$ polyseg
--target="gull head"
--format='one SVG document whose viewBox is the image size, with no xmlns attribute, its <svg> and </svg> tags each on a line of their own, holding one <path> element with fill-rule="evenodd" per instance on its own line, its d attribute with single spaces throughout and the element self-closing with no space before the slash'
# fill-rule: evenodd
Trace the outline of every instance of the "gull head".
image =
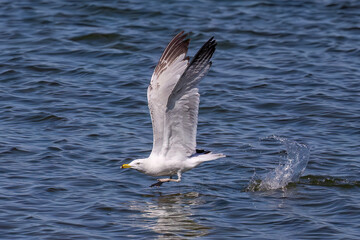
<svg viewBox="0 0 360 240">
<path fill-rule="evenodd" d="M 123 168 L 131 168 L 137 170 L 141 172 L 145 172 L 144 165 L 144 160 L 146 159 L 137 159 L 135 160 L 134 160 L 128 164 L 124 164 L 120 167 Z"/>
</svg>

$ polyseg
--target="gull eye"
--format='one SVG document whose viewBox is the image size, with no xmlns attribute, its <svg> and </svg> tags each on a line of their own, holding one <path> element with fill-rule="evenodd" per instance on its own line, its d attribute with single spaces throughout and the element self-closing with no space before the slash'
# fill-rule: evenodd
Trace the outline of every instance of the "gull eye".
<svg viewBox="0 0 360 240">
<path fill-rule="evenodd" d="M 135 163 L 138 165 L 140 165 L 140 162 L 137 162 L 139 163 Z"/>
</svg>

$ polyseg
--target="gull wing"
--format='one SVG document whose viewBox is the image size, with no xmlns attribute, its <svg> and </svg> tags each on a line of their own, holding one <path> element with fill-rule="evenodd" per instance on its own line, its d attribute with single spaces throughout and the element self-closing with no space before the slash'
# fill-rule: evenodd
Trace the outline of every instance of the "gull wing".
<svg viewBox="0 0 360 240">
<path fill-rule="evenodd" d="M 164 128 L 165 124 L 167 103 L 170 95 L 178 81 L 185 71 L 189 64 L 189 58 L 186 56 L 190 39 L 186 39 L 188 35 L 182 31 L 173 38 L 165 49 L 153 73 L 147 92 L 148 104 L 152 121 L 153 131 L 153 147 L 151 155 L 159 155 L 162 149 L 164 138 Z"/>
<path fill-rule="evenodd" d="M 210 60 L 215 50 L 216 42 L 213 38 L 210 38 L 197 53 L 182 75 L 177 82 L 170 95 L 167 100 L 166 107 L 164 127 L 164 133 L 162 150 L 161 154 L 166 157 L 170 158 L 172 156 L 188 157 L 196 152 L 196 138 L 198 115 L 200 96 L 198 92 L 198 84 L 202 78 L 206 75 L 212 63 Z"/>
</svg>

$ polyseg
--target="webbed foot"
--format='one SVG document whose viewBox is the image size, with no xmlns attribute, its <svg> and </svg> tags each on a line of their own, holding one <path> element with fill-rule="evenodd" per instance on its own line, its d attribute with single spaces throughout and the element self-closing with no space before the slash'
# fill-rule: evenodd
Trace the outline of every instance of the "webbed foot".
<svg viewBox="0 0 360 240">
<path fill-rule="evenodd" d="M 154 187 L 155 186 L 160 187 L 163 183 L 164 182 L 159 181 L 155 183 L 150 186 L 150 187 Z"/>
</svg>

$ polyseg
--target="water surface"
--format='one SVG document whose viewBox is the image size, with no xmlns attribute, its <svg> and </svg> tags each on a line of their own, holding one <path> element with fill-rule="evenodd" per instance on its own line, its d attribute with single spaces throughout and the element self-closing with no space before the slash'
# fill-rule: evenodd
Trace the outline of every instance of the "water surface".
<svg viewBox="0 0 360 240">
<path fill-rule="evenodd" d="M 313 1 L 147 1 L 3 1 L 0 5 L 0 162 L 0 239 L 189 239 L 197 237 L 201 239 L 360 239 L 359 143 L 360 135 L 360 47 L 360 3 L 354 0 L 344 1 L 325 0 Z M 146 97 L 146 91 L 154 67 L 168 41 L 181 30 L 189 31 L 192 39 L 189 52 L 191 57 L 212 35 L 219 41 L 210 72 L 200 85 L 201 99 L 198 132 L 198 148 L 224 153 L 229 157 L 204 164 L 184 174 L 182 182 L 165 184 L 160 188 L 148 188 L 156 179 L 134 171 L 120 169 L 121 164 L 150 155 L 152 144 L 152 132 Z"/>
</svg>

